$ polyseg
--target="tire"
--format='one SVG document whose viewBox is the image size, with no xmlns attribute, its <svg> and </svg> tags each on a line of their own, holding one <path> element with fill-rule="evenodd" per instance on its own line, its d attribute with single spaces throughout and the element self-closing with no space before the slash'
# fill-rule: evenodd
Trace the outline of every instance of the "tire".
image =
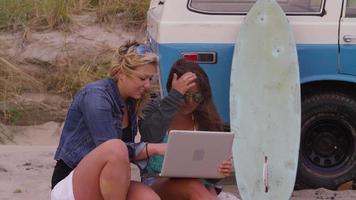
<svg viewBox="0 0 356 200">
<path fill-rule="evenodd" d="M 329 189 L 336 189 L 341 184 L 353 179 L 356 173 L 356 101 L 350 97 L 342 94 L 334 93 L 330 94 L 327 93 L 323 94 L 318 94 L 306 97 L 302 102 L 302 119 L 301 136 L 299 156 L 299 162 L 297 176 L 296 189 L 313 188 L 323 187 Z"/>
</svg>

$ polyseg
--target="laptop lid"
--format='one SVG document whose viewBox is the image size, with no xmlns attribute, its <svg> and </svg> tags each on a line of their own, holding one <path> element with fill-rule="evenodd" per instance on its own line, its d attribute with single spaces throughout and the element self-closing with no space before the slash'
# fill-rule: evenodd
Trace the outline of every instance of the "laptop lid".
<svg viewBox="0 0 356 200">
<path fill-rule="evenodd" d="M 160 176 L 168 177 L 203 178 L 224 178 L 218 171 L 218 168 L 222 161 L 231 158 L 232 154 L 231 151 L 234 134 L 230 132 L 197 131 L 185 130 L 170 130 L 168 141 Z"/>
</svg>

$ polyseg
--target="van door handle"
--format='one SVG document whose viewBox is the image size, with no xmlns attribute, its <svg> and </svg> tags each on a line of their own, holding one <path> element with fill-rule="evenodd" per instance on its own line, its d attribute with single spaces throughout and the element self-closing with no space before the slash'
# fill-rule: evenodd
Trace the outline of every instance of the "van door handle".
<svg viewBox="0 0 356 200">
<path fill-rule="evenodd" d="M 347 42 L 353 42 L 351 41 L 356 40 L 356 35 L 344 35 L 343 38 L 344 41 Z"/>
</svg>

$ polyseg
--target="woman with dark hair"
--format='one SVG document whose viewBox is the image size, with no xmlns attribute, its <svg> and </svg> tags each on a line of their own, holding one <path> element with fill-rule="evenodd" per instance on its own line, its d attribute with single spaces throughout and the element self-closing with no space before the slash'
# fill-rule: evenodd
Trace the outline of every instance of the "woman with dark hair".
<svg viewBox="0 0 356 200">
<path fill-rule="evenodd" d="M 142 140 L 148 142 L 167 142 L 168 134 L 169 130 L 193 130 L 216 131 L 222 131 L 223 127 L 222 122 L 218 114 L 215 106 L 213 102 L 208 76 L 198 64 L 180 59 L 173 66 L 169 74 L 167 85 L 168 95 L 162 99 L 157 99 L 147 104 L 139 121 L 139 127 Z M 219 180 L 206 180 L 190 178 L 175 179 L 150 177 L 142 175 L 142 181 L 153 188 L 162 199 L 192 199 L 217 199 L 217 194 L 221 189 L 214 184 Z M 146 171 L 147 174 L 156 173 L 160 173 L 162 165 L 163 156 L 151 156 Z M 222 176 L 229 176 L 232 170 L 232 163 L 230 159 L 222 162 L 219 169 Z"/>
</svg>

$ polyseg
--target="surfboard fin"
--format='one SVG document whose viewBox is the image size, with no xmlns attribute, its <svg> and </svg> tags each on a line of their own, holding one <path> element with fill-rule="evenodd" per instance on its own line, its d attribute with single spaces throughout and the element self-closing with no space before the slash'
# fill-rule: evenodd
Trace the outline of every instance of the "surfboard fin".
<svg viewBox="0 0 356 200">
<path fill-rule="evenodd" d="M 265 193 L 268 193 L 269 188 L 268 185 L 268 158 L 269 157 L 265 156 L 263 168 L 263 180 L 265 189 Z"/>
</svg>

